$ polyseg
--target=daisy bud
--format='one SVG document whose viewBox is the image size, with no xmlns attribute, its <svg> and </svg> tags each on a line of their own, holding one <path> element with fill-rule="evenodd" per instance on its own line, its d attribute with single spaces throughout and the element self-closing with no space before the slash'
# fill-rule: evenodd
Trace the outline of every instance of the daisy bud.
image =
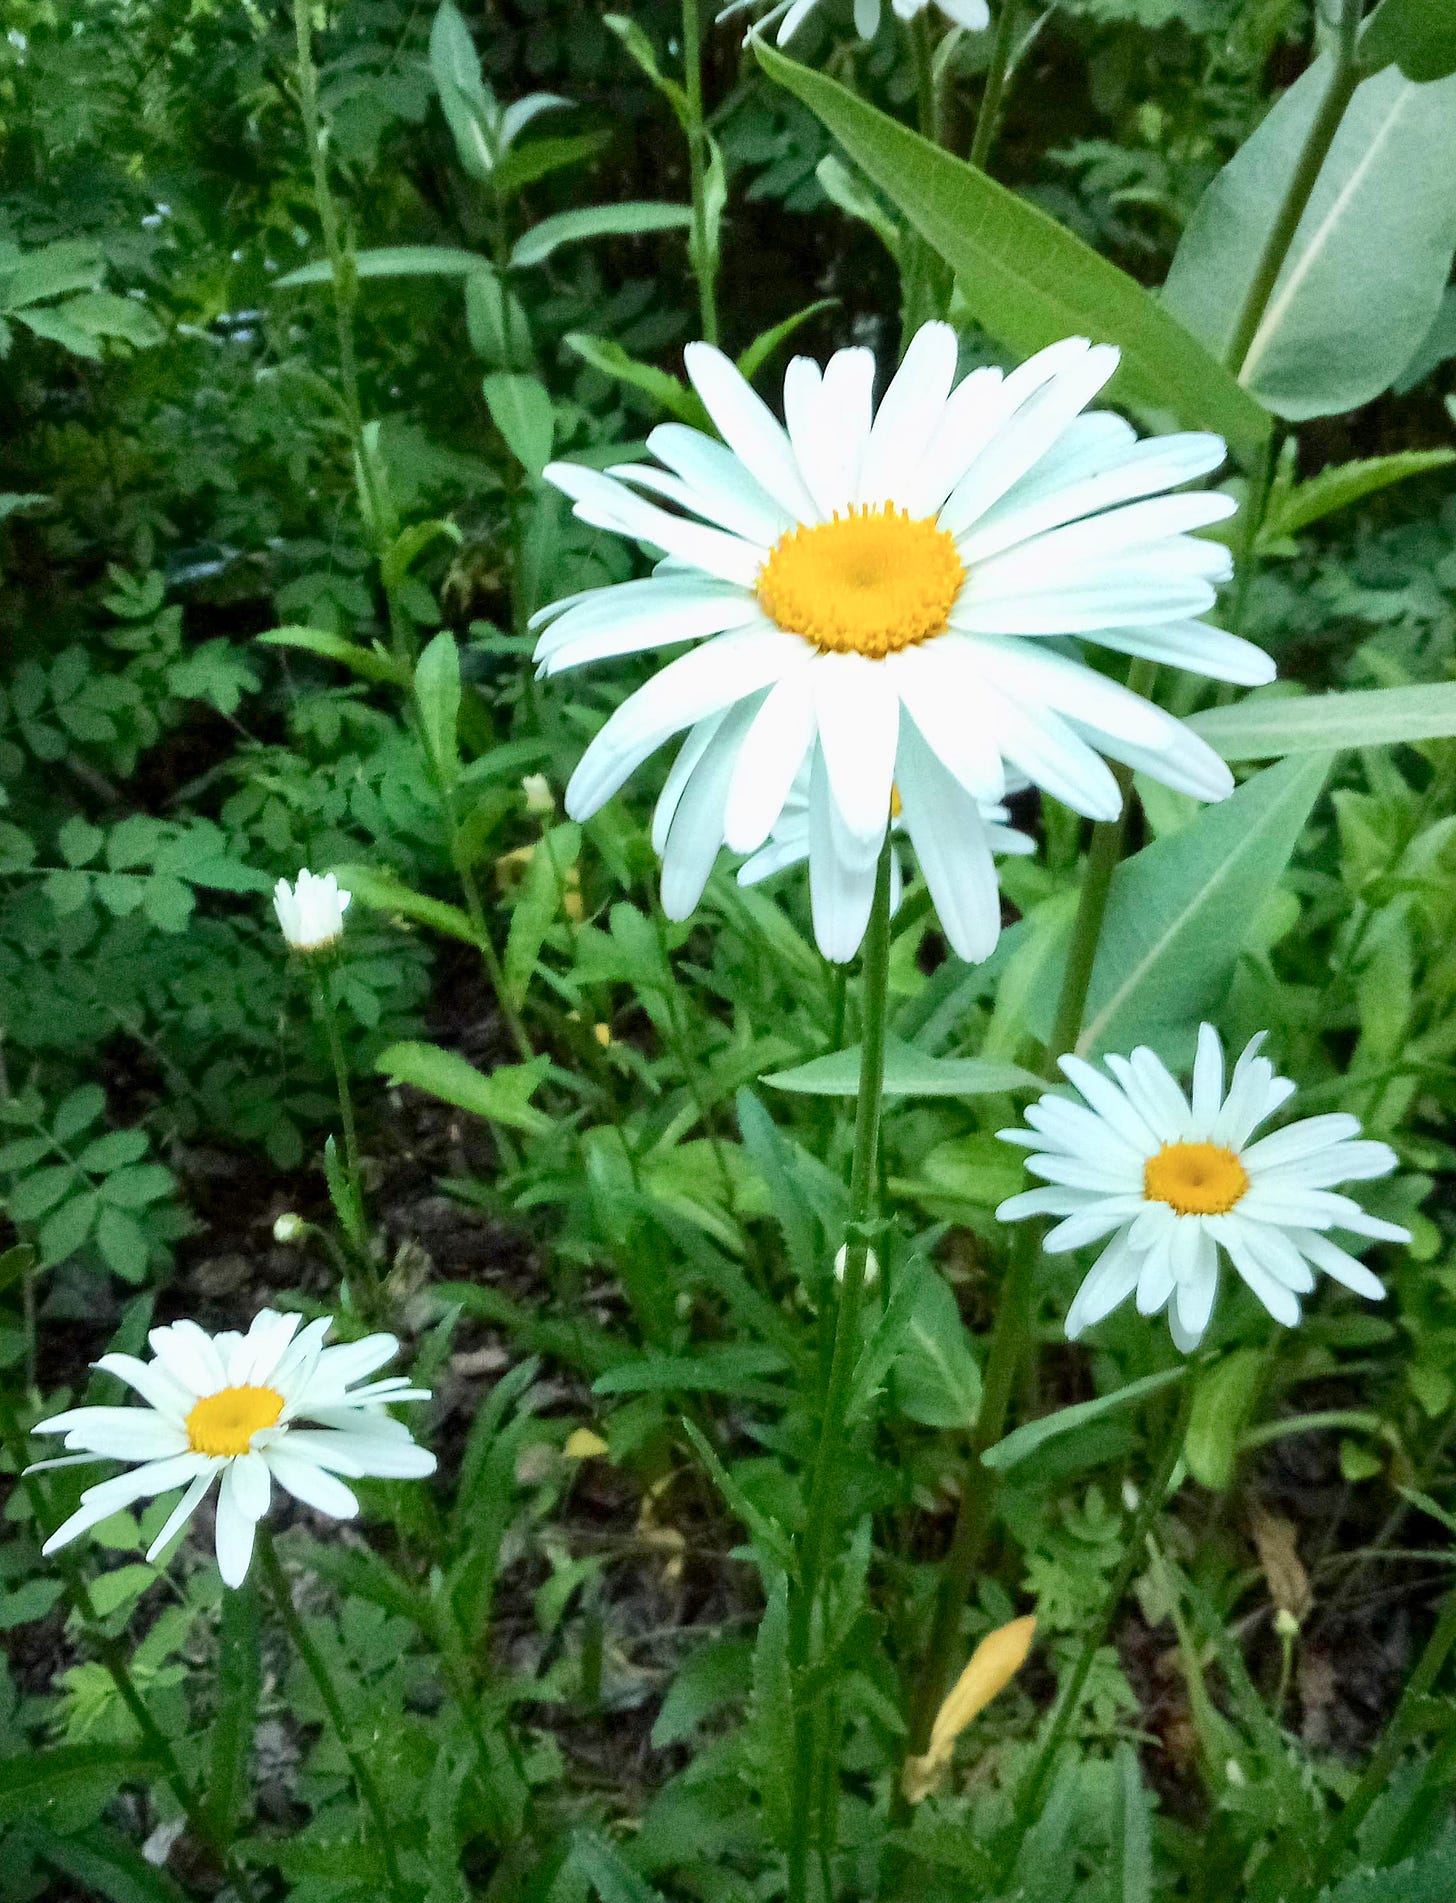
<svg viewBox="0 0 1456 1903">
<path fill-rule="evenodd" d="M 274 1240 L 280 1244 L 289 1245 L 299 1242 L 304 1236 L 307 1226 L 301 1217 L 293 1212 L 284 1212 L 276 1218 L 273 1227 Z"/>
<path fill-rule="evenodd" d="M 869 1248 L 866 1252 L 866 1260 L 862 1286 L 866 1289 L 873 1287 L 879 1279 L 880 1268 L 877 1257 L 873 1250 Z M 848 1257 L 848 1244 L 840 1246 L 834 1261 L 834 1273 L 836 1281 L 842 1285 L 845 1279 Z"/>
<path fill-rule="evenodd" d="M 524 776 L 521 783 L 527 813 L 539 817 L 550 817 L 556 811 L 556 800 L 548 781 L 543 774 L 535 773 Z"/>
<path fill-rule="evenodd" d="M 334 875 L 330 873 L 321 877 L 303 868 L 293 886 L 284 878 L 278 881 L 274 891 L 274 909 L 285 939 L 292 950 L 306 954 L 316 954 L 333 949 L 341 940 L 344 914 L 351 902 L 351 893 L 340 888 Z"/>
</svg>

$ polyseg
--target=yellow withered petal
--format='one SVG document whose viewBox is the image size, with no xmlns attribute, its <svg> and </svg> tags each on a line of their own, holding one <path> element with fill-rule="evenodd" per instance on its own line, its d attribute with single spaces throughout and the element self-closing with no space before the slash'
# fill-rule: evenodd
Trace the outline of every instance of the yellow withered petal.
<svg viewBox="0 0 1456 1903">
<path fill-rule="evenodd" d="M 608 1443 L 591 1429 L 582 1427 L 575 1430 L 569 1435 L 563 1446 L 563 1453 L 566 1458 L 579 1461 L 600 1457 L 608 1453 Z"/>
<path fill-rule="evenodd" d="M 966 1666 L 939 1709 L 925 1754 L 907 1760 L 902 1777 L 903 1792 L 912 1804 L 922 1801 L 950 1761 L 956 1739 L 965 1728 L 1010 1681 L 1020 1669 L 1029 1653 L 1037 1623 L 1034 1616 L 1023 1616 L 991 1632 L 978 1644 Z"/>
</svg>

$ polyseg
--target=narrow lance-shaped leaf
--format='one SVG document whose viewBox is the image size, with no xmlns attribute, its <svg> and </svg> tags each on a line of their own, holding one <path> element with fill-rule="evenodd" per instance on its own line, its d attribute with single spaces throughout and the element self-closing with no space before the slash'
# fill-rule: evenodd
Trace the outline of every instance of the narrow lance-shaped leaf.
<svg viewBox="0 0 1456 1903">
<path fill-rule="evenodd" d="M 1269 417 L 1192 335 L 1139 284 L 1033 205 L 879 111 L 834 81 L 781 55 L 757 37 L 753 48 L 766 73 L 813 110 L 853 159 L 957 274 L 961 294 L 976 319 L 1005 346 L 1024 355 L 1068 335 L 1081 334 L 1120 346 L 1123 360 L 1116 389 L 1127 401 L 1218 431 L 1244 456 L 1261 446 L 1271 429 Z"/>
<path fill-rule="evenodd" d="M 1405 744 L 1456 737 L 1456 682 L 1437 682 L 1411 686 L 1303 696 L 1275 693 L 1250 696 L 1235 706 L 1209 709 L 1192 717 L 1189 723 L 1225 760 L 1244 761 L 1358 748 Z"/>
</svg>

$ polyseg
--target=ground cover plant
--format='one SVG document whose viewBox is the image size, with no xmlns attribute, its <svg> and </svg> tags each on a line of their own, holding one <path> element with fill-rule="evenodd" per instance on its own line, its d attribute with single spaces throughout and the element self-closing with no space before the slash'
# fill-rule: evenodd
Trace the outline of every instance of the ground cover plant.
<svg viewBox="0 0 1456 1903">
<path fill-rule="evenodd" d="M 1003 1903 L 1442 1903 L 1456 1891 L 1452 1108 L 1456 1101 L 1456 397 L 1456 18 L 1444 0 L 816 0 L 639 4 L 15 0 L 0 53 L 0 582 L 7 657 L 0 697 L 0 1472 L 0 1893 L 20 1899 L 602 1903 L 999 1899 Z"/>
</svg>

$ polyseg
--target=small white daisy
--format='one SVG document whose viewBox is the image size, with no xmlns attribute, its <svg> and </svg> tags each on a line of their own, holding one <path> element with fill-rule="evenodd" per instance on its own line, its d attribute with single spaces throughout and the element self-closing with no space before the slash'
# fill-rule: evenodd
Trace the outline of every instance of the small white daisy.
<svg viewBox="0 0 1456 1903">
<path fill-rule="evenodd" d="M 570 816 L 587 819 L 671 736 L 688 730 L 658 806 L 657 838 L 710 865 L 720 845 L 751 855 L 767 842 L 802 771 L 808 766 L 811 874 L 824 888 L 815 930 L 826 956 L 844 961 L 859 947 L 868 917 L 863 868 L 878 858 L 896 786 L 921 867 L 940 857 L 946 881 L 976 896 L 963 956 L 988 957 L 1000 930 L 996 883 L 982 804 L 1003 798 L 1008 766 L 1088 817 L 1115 816 L 1121 796 L 1103 754 L 1204 800 L 1232 791 L 1229 768 L 1183 723 L 1052 645 L 1054 637 L 1089 637 L 1104 646 L 1247 685 L 1273 677 L 1264 652 L 1199 620 L 1231 566 L 1227 549 L 1193 534 L 1235 508 L 1222 493 L 1164 493 L 1217 467 L 1225 446 L 1211 434 L 1181 434 L 1142 442 L 1119 416 L 1081 413 L 1116 369 L 1118 351 L 1074 338 L 1047 348 L 1009 374 L 986 366 L 957 381 L 958 343 L 950 326 L 932 321 L 918 332 L 876 410 L 874 354 L 862 347 L 788 365 L 782 425 L 719 350 L 697 342 L 686 351 L 687 372 L 724 440 L 676 423 L 654 429 L 648 447 L 661 460 L 599 471 L 557 462 L 545 470 L 583 519 L 665 555 L 654 576 L 577 594 L 541 611 L 536 659 L 542 675 L 673 644 L 693 644 L 617 708 L 585 752 L 565 793 Z"/>
<path fill-rule="evenodd" d="M 767 843 L 739 868 L 738 884 L 752 886 L 782 870 L 811 858 L 808 780 L 801 774 Z M 947 879 L 944 864 L 933 855 L 923 869 L 937 913 L 953 950 L 963 957 L 979 935 L 978 907 L 982 895 Z M 996 856 L 1025 856 L 1035 853 L 1035 840 L 1009 825 L 1009 814 L 1003 804 L 979 803 L 990 851 Z M 892 914 L 899 910 L 905 875 L 901 842 L 905 832 L 903 809 L 897 790 L 892 790 L 891 815 L 890 905 Z M 859 894 L 847 908 L 856 915 L 871 901 L 877 866 L 874 860 L 863 865 L 836 869 L 841 878 L 868 881 L 870 899 Z M 677 878 L 696 876 L 674 860 L 670 837 L 658 848 L 663 854 L 663 889 L 666 896 Z M 817 916 L 822 906 L 822 861 L 820 879 L 816 882 L 811 869 L 811 907 Z M 1022 790 L 1024 782 L 1016 782 L 1007 792 Z"/>
<path fill-rule="evenodd" d="M 1369 1215 L 1333 1185 L 1384 1176 L 1397 1165 L 1396 1153 L 1385 1143 L 1359 1139 L 1361 1124 L 1352 1114 L 1326 1114 L 1303 1119 L 1251 1142 L 1254 1131 L 1293 1095 L 1296 1087 L 1258 1053 L 1264 1034 L 1248 1043 L 1224 1092 L 1224 1051 L 1213 1026 L 1201 1026 L 1190 1101 L 1163 1063 L 1147 1047 L 1104 1059 L 1111 1078 L 1075 1055 L 1061 1058 L 1060 1067 L 1090 1108 L 1047 1095 L 1025 1113 L 1031 1128 L 1000 1131 L 1002 1139 L 1028 1147 L 1027 1169 L 1048 1184 L 1010 1198 L 995 1213 L 1004 1222 L 1045 1214 L 1064 1218 L 1045 1237 L 1046 1252 L 1056 1255 L 1113 1235 L 1080 1287 L 1067 1317 L 1066 1332 L 1073 1340 L 1135 1292 L 1140 1314 L 1167 1312 L 1172 1338 L 1183 1353 L 1196 1349 L 1208 1326 L 1216 1298 L 1221 1248 L 1238 1274 L 1276 1321 L 1292 1327 L 1302 1318 L 1299 1297 L 1314 1289 L 1316 1268 L 1362 1296 L 1379 1300 L 1386 1291 L 1375 1275 L 1325 1233 L 1334 1228 L 1379 1241 L 1410 1242 L 1408 1230 Z"/>
<path fill-rule="evenodd" d="M 293 886 L 285 879 L 279 879 L 274 890 L 274 909 L 281 929 L 290 948 L 305 953 L 315 953 L 332 948 L 342 938 L 344 914 L 351 903 L 351 893 L 339 887 L 334 873 L 319 876 L 303 868 Z"/>
<path fill-rule="evenodd" d="M 903 21 L 913 20 L 932 3 L 954 24 L 967 30 L 980 31 L 988 26 L 990 17 L 987 0 L 891 0 L 893 13 Z M 754 23 L 759 31 L 778 21 L 777 43 L 784 46 L 819 4 L 821 0 L 778 0 Z M 855 27 L 862 39 L 871 40 L 878 34 L 882 16 L 881 0 L 854 0 Z M 735 0 L 717 15 L 719 21 L 747 10 L 755 4 L 755 0 Z"/>
<path fill-rule="evenodd" d="M 355 1494 L 336 1477 L 422 1478 L 435 1471 L 435 1457 L 383 1410 L 392 1403 L 430 1398 L 401 1375 L 351 1387 L 399 1352 L 397 1338 L 383 1332 L 346 1345 L 323 1346 L 333 1321 L 325 1316 L 299 1329 L 300 1316 L 262 1310 L 245 1336 L 231 1331 L 212 1336 L 188 1319 L 151 1331 L 152 1361 L 110 1352 L 94 1364 L 136 1390 L 146 1407 L 82 1406 L 43 1422 L 33 1432 L 63 1435 L 72 1455 L 35 1464 L 29 1472 L 104 1458 L 142 1463 L 85 1491 L 78 1508 L 43 1545 L 47 1555 L 139 1499 L 187 1488 L 146 1555 L 153 1560 L 193 1514 L 215 1481 L 219 1481 L 215 1551 L 223 1580 L 234 1588 L 247 1576 L 257 1521 L 268 1511 L 272 1481 L 318 1512 L 342 1520 L 359 1510 Z"/>
</svg>

